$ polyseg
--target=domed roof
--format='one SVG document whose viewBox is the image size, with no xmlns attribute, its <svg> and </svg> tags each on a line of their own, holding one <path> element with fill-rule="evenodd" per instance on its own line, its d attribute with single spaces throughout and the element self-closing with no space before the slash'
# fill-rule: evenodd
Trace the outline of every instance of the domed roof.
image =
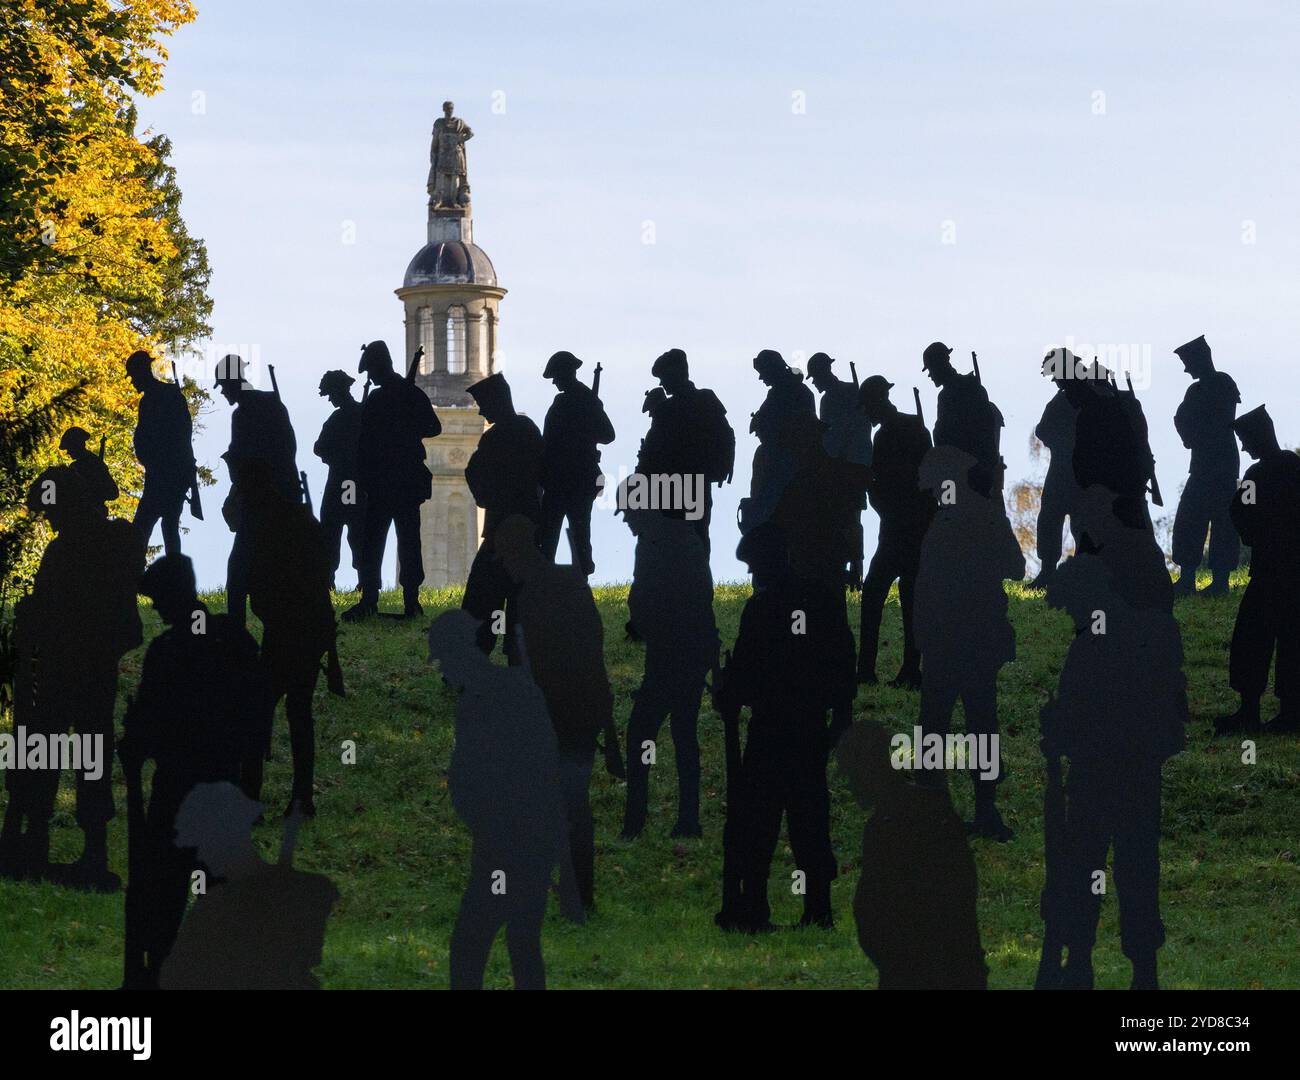
<svg viewBox="0 0 1300 1080">
<path fill-rule="evenodd" d="M 494 268 L 486 253 L 475 244 L 459 240 L 433 241 L 419 251 L 411 261 L 405 273 L 404 287 L 433 284 L 471 284 L 497 286 L 497 281 Z"/>
</svg>

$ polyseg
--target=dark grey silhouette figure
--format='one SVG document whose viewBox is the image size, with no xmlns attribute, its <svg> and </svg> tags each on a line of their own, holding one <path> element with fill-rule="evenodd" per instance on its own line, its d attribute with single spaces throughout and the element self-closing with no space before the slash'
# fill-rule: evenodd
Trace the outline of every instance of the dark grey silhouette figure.
<svg viewBox="0 0 1300 1080">
<path fill-rule="evenodd" d="M 1064 528 L 1068 518 L 1072 532 L 1077 531 L 1076 506 L 1080 491 L 1074 477 L 1073 458 L 1078 407 L 1067 392 L 1066 383 L 1077 367 L 1077 359 L 1069 349 L 1059 348 L 1048 352 L 1042 363 L 1042 374 L 1053 381 L 1055 393 L 1046 405 L 1034 432 L 1035 436 L 1049 452 L 1049 465 L 1042 487 L 1040 503 L 1036 524 L 1036 536 L 1039 571 L 1030 588 L 1044 589 L 1062 556 Z"/>
<path fill-rule="evenodd" d="M 514 599 L 517 587 L 497 556 L 494 538 L 499 524 L 512 515 L 521 515 L 539 526 L 541 517 L 540 480 L 544 441 L 533 420 L 516 412 L 508 382 L 498 372 L 467 388 L 489 426 L 465 468 L 466 481 L 478 506 L 485 510 L 483 541 L 472 563 L 461 606 L 480 621 L 479 642 L 485 653 L 492 653 L 499 633 L 504 630 L 504 652 L 514 660 L 517 614 Z"/>
<path fill-rule="evenodd" d="M 225 615 L 210 612 L 197 597 L 192 563 L 181 554 L 155 560 L 140 580 L 140 594 L 150 598 L 166 629 L 150 643 L 144 659 L 139 687 L 124 716 L 124 736 L 117 746 L 128 789 L 129 873 L 125 910 L 124 989 L 156 989 L 162 964 L 170 951 L 185 913 L 193 872 L 199 866 L 191 849 L 173 844 L 176 816 L 187 794 L 200 783 L 241 782 L 248 762 L 262 755 L 269 737 L 273 702 L 252 635 Z M 144 762 L 155 762 L 147 804 L 141 783 Z"/>
<path fill-rule="evenodd" d="M 357 449 L 357 481 L 365 500 L 360 601 L 342 615 L 346 621 L 357 621 L 377 614 L 383 556 L 390 527 L 396 532 L 399 583 L 403 592 L 403 617 L 416 617 L 422 613 L 417 590 L 425 578 L 420 539 L 420 505 L 431 496 L 432 480 L 426 461 L 425 440 L 440 435 L 442 427 L 428 397 L 413 381 L 417 364 L 413 361 L 406 378 L 396 372 L 386 343 L 379 339 L 364 346 L 358 371 L 366 373 L 373 386 L 362 407 Z"/>
<path fill-rule="evenodd" d="M 326 371 L 320 382 L 319 393 L 328 399 L 334 410 L 326 420 L 312 450 L 328 467 L 326 484 L 320 500 L 320 519 L 331 561 L 331 589 L 335 588 L 337 571 L 341 560 L 341 545 L 345 529 L 353 568 L 360 575 L 364 562 L 363 544 L 365 515 L 365 499 L 361 492 L 358 477 L 358 448 L 361 429 L 362 405 L 350 394 L 354 379 L 343 370 Z"/>
<path fill-rule="evenodd" d="M 880 725 L 862 720 L 849 729 L 836 744 L 836 758 L 858 804 L 872 812 L 863 829 L 861 872 L 853 903 L 859 946 L 878 970 L 880 990 L 985 990 L 988 982 L 977 917 L 978 884 L 974 859 L 961 821 L 952 806 L 946 789 L 913 785 L 891 761 L 891 738 Z"/>
<path fill-rule="evenodd" d="M 750 708 L 746 745 L 741 762 L 738 806 L 728 805 L 727 846 L 735 851 L 724 860 L 736 866 L 739 887 L 724 881 L 724 906 L 714 919 L 721 928 L 756 934 L 772 928 L 767 884 L 783 818 L 787 819 L 790 844 L 796 865 L 795 892 L 804 894 L 800 926 L 832 927 L 831 884 L 839 872 L 830 838 L 830 801 L 825 767 L 835 735 L 827 716 L 841 704 L 845 667 L 853 687 L 851 634 L 847 666 L 843 657 L 842 624 L 834 605 L 826 602 L 824 592 L 792 573 L 789 550 L 780 527 L 770 521 L 747 532 L 736 553 L 752 570 L 754 592 L 743 609 L 738 635 L 728 663 L 715 680 L 714 704 L 728 726 L 736 726 L 741 709 Z"/>
<path fill-rule="evenodd" d="M 1239 710 L 1216 721 L 1216 733 L 1258 730 L 1260 718 L 1260 700 L 1266 688 L 1270 664 L 1275 653 L 1274 688 L 1281 710 L 1265 729 L 1270 732 L 1293 732 L 1300 729 L 1300 610 L 1300 455 L 1280 447 L 1271 417 L 1263 405 L 1238 417 L 1233 427 L 1244 449 L 1255 461 L 1246 472 L 1230 506 L 1236 532 L 1251 549 L 1250 580 L 1240 603 L 1231 642 L 1229 685 L 1241 695 Z"/>
<path fill-rule="evenodd" d="M 606 762 L 616 774 L 623 774 L 613 719 L 613 697 L 604 663 L 604 628 L 585 575 L 576 567 L 554 564 L 535 544 L 535 522 L 521 515 L 511 515 L 498 526 L 493 542 L 504 567 L 518 588 L 516 600 L 527 666 L 545 699 L 557 739 L 561 787 L 569 828 L 569 843 L 579 894 L 586 909 L 594 909 L 594 825 L 589 792 L 598 733 L 606 734 Z"/>
<path fill-rule="evenodd" d="M 875 684 L 880 627 L 885 603 L 894 580 L 898 581 L 904 643 L 902 664 L 893 685 L 917 689 L 921 680 L 920 655 L 914 636 L 914 592 L 922 542 L 935 510 L 935 501 L 918 487 L 920 465 L 931 448 L 931 438 L 920 417 L 900 412 L 889 399 L 888 392 L 893 385 L 882 376 L 874 375 L 863 381 L 859 394 L 861 410 L 870 425 L 880 425 L 873 442 L 873 453 L 867 496 L 880 518 L 878 542 L 862 586 L 860 634 L 857 679 L 861 683 Z"/>
<path fill-rule="evenodd" d="M 442 676 L 459 694 L 449 780 L 453 806 L 472 836 L 469 877 L 450 942 L 450 988 L 480 990 L 491 945 L 503 925 L 516 989 L 545 989 L 545 973 L 540 936 L 555 866 L 560 865 L 561 911 L 576 923 L 585 919 L 569 862 L 569 831 L 564 811 L 556 738 L 542 693 L 524 665 L 494 665 L 477 644 L 479 622 L 467 611 L 455 610 L 441 614 L 429 629 L 429 659 L 439 661 Z"/>
<path fill-rule="evenodd" d="M 260 463 L 270 475 L 272 485 L 289 501 L 302 501 L 302 490 L 296 465 L 296 437 L 287 411 L 276 391 L 259 391 L 247 382 L 244 361 L 236 355 L 228 354 L 218 363 L 215 386 L 232 406 L 230 446 L 222 456 L 229 469 L 231 488 L 222 509 L 223 518 L 234 535 L 227 566 L 227 611 L 241 626 L 246 619 L 249 569 L 252 557 L 251 540 L 238 524 L 239 480 L 247 464 Z"/>
<path fill-rule="evenodd" d="M 1081 553 L 1058 569 L 1047 589 L 1047 605 L 1066 611 L 1076 627 L 1057 690 L 1040 712 L 1043 751 L 1049 766 L 1048 799 L 1060 785 L 1061 757 L 1070 763 L 1061 799 L 1064 812 L 1049 813 L 1046 830 L 1048 876 L 1042 900 L 1046 942 L 1037 987 L 1091 989 L 1093 984 L 1092 953 L 1106 881 L 1106 854 L 1113 848 L 1122 950 L 1133 966 L 1132 989 L 1154 989 L 1157 985 L 1157 951 L 1166 938 L 1159 907 L 1159 850 L 1162 762 L 1183 748 L 1188 714 L 1181 640 L 1177 623 L 1168 611 L 1128 606 L 1115 590 L 1104 561 Z M 1059 965 L 1062 945 L 1068 954 L 1064 968 Z"/>
<path fill-rule="evenodd" d="M 646 650 L 642 681 L 635 694 L 627 731 L 627 789 L 622 834 L 626 840 L 639 836 L 647 825 L 649 774 L 658 757 L 657 740 L 664 721 L 669 719 L 678 777 L 678 811 L 671 835 L 683 837 L 702 836 L 699 814 L 700 763 L 698 737 L 698 715 L 707 675 L 717 664 L 719 640 L 713 613 L 713 583 L 706 549 L 691 522 L 647 509 L 628 508 L 625 500 L 619 499 L 626 522 L 636 541 L 634 572 L 628 603 L 630 620 Z"/>
<path fill-rule="evenodd" d="M 41 767 L 15 768 L 4 771 L 9 798 L 0 835 L 0 875 L 17 878 L 47 877 L 69 886 L 107 892 L 120 888 L 120 879 L 108 867 L 107 826 L 115 814 L 111 761 L 119 661 L 143 641 L 135 591 L 145 560 L 144 541 L 127 521 L 105 518 L 98 496 L 71 466 L 57 466 L 40 473 L 27 492 L 27 511 L 44 516 L 57 535 L 45 550 L 30 593 L 15 605 L 13 636 L 15 652 L 14 725 L 52 745 L 51 740 L 73 729 L 82 748 L 76 779 L 76 820 L 84 835 L 84 852 L 72 865 L 49 865 L 50 829 L 63 763 L 50 755 Z"/>
<path fill-rule="evenodd" d="M 146 352 L 136 351 L 126 360 L 126 371 L 135 389 L 141 393 L 134 442 L 135 453 L 145 471 L 144 486 L 133 521 L 147 545 L 157 524 L 161 521 L 165 554 L 180 554 L 180 518 L 187 494 L 191 496 L 193 516 L 202 517 L 198 501 L 192 440 L 192 419 L 180 385 L 161 381 L 154 376 L 151 356 Z"/>
<path fill-rule="evenodd" d="M 587 387 L 575 374 L 583 362 L 565 350 L 551 355 L 542 376 L 553 381 L 558 392 L 547 413 L 543 427 L 543 445 L 540 477 L 542 489 L 540 549 L 554 560 L 565 519 L 569 524 L 569 539 L 573 564 L 589 576 L 594 570 L 591 542 L 591 507 L 601 487 L 600 446 L 613 442 L 615 433 L 599 397 L 597 387 Z M 601 369 L 597 364 L 597 380 Z"/>
<path fill-rule="evenodd" d="M 74 426 L 65 431 L 60 441 L 60 447 L 69 457 L 71 467 L 81 479 L 90 498 L 100 509 L 102 516 L 107 517 L 107 505 L 118 497 L 119 489 L 103 459 L 86 446 L 90 434 L 80 427 Z"/>
<path fill-rule="evenodd" d="M 263 462 L 249 462 L 243 469 L 237 487 L 239 498 L 231 511 L 239 515 L 241 529 L 249 539 L 251 550 L 248 587 L 252 610 L 263 624 L 261 657 L 275 702 L 284 697 L 293 762 L 293 781 L 290 807 L 296 802 L 305 816 L 315 816 L 314 792 L 315 730 L 311 701 L 324 659 L 328 661 L 329 690 L 341 695 L 344 689 L 335 646 L 336 623 L 329 593 L 329 557 L 322 528 L 303 504 L 286 499 L 275 486 Z M 249 762 L 249 796 L 260 798 L 260 759 Z M 269 752 L 269 744 L 263 748 L 262 760 Z"/>
<path fill-rule="evenodd" d="M 829 457 L 865 466 L 871 466 L 873 452 L 871 425 L 860 408 L 856 372 L 852 382 L 838 379 L 831 370 L 835 360 L 823 352 L 817 352 L 808 360 L 806 377 L 821 395 L 817 414 L 825 426 L 824 447 Z M 864 541 L 861 517 L 859 513 L 852 542 L 855 555 L 850 565 L 848 579 L 849 588 L 856 591 L 861 587 L 863 576 Z M 860 509 L 866 509 L 865 498 Z"/>
<path fill-rule="evenodd" d="M 1180 577 L 1175 587 L 1178 595 L 1194 594 L 1196 572 L 1205 554 L 1207 528 L 1209 532 L 1208 562 L 1213 578 L 1206 595 L 1225 595 L 1229 589 L 1228 576 L 1240 561 L 1240 541 L 1229 511 L 1237 485 L 1240 463 L 1233 423 L 1241 395 L 1232 377 L 1214 367 L 1210 346 L 1203 335 L 1173 350 L 1193 380 L 1174 416 L 1175 428 L 1191 454 L 1188 478 L 1179 501 L 1172 532 L 1172 559 L 1180 568 Z"/>
<path fill-rule="evenodd" d="M 788 426 L 800 419 L 817 417 L 814 396 L 798 372 L 788 366 L 779 352 L 765 348 L 753 359 L 753 366 L 760 380 L 768 389 L 763 403 L 751 418 L 749 430 L 759 440 L 752 462 L 750 494 L 741 504 L 740 525 L 742 533 L 772 518 L 779 502 L 793 476 L 796 464 L 787 437 Z"/>
<path fill-rule="evenodd" d="M 947 444 L 931 450 L 920 468 L 919 487 L 933 493 L 939 505 L 923 541 L 914 596 L 915 636 L 922 660 L 920 722 L 924 735 L 948 733 L 957 698 L 963 702 L 967 733 L 992 744 L 1000 740 L 996 680 L 1001 667 L 1016 658 L 1015 632 L 1008 618 L 1004 580 L 1022 580 L 1026 562 L 1000 501 L 977 493 L 968 478 L 979 464 L 968 454 Z M 974 834 L 1003 842 L 1012 836 L 995 804 L 996 787 L 1003 777 L 1000 765 L 995 776 L 970 768 L 975 794 L 975 816 L 969 827 Z M 922 770 L 917 780 L 942 786 L 946 770 Z"/>
<path fill-rule="evenodd" d="M 1174 605 L 1174 591 L 1165 556 L 1152 531 L 1144 527 L 1126 524 L 1116 513 L 1117 495 L 1099 483 L 1078 492 L 1075 504 L 1075 531 L 1078 538 L 1078 552 L 1096 555 L 1102 560 L 1110 574 L 1112 586 L 1125 603 L 1135 608 L 1152 608 L 1171 613 Z"/>
<path fill-rule="evenodd" d="M 328 876 L 294 869 L 291 863 L 298 819 L 296 815 L 286 823 L 279 860 L 272 864 L 262 859 L 250 835 L 263 807 L 228 782 L 198 784 L 186 797 L 176 817 L 176 846 L 193 850 L 208 872 L 208 888 L 192 905 L 161 972 L 160 985 L 165 990 L 320 990 L 312 969 L 320 964 L 328 919 L 340 895 Z"/>
<path fill-rule="evenodd" d="M 651 417 L 651 426 L 642 443 L 637 465 L 638 474 L 703 478 L 703 513 L 692 522 L 708 553 L 713 486 L 731 482 L 734 469 L 735 436 L 726 418 L 726 410 L 713 391 L 696 387 L 690 378 L 687 356 L 683 350 L 674 348 L 660 355 L 652 367 L 652 373 L 659 381 L 664 395 L 651 391 L 643 408 Z M 686 517 L 684 508 L 661 508 L 662 512 L 678 517 Z"/>
<path fill-rule="evenodd" d="M 971 474 L 971 485 L 981 496 L 991 496 L 1003 486 L 1004 465 L 1000 453 L 1001 430 L 1004 425 L 1002 414 L 992 402 L 981 383 L 978 368 L 968 375 L 956 371 L 950 360 L 952 349 L 941 342 L 933 342 L 923 351 L 923 369 L 939 391 L 933 436 L 934 446 L 954 446 L 976 459 Z"/>
</svg>

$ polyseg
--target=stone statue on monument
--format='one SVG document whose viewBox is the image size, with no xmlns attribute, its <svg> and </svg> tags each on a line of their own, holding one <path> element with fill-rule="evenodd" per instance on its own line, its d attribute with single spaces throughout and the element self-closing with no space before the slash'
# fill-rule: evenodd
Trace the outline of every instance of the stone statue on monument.
<svg viewBox="0 0 1300 1080">
<path fill-rule="evenodd" d="M 433 128 L 431 148 L 431 166 L 428 183 L 431 206 L 452 208 L 467 206 L 470 200 L 470 190 L 467 178 L 465 144 L 474 134 L 463 119 L 453 116 L 454 104 L 447 100 L 443 105 L 443 116 L 436 120 Z"/>
</svg>

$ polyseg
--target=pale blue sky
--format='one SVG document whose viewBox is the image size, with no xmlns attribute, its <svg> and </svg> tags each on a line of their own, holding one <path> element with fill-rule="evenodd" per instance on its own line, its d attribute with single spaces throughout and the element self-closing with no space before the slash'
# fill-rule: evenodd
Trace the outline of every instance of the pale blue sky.
<svg viewBox="0 0 1300 1080">
<path fill-rule="evenodd" d="M 476 132 L 468 148 L 477 238 L 509 292 L 501 307 L 501 362 L 521 407 L 540 421 L 553 390 L 539 375 L 548 354 L 563 347 L 605 367 L 603 390 L 620 437 L 604 456 L 608 472 L 632 464 L 645 425 L 638 409 L 653 357 L 671 345 L 687 349 L 696 381 L 720 393 L 739 432 L 737 483 L 717 500 L 714 575 L 736 579 L 734 505 L 746 487 L 754 441 L 744 431 L 762 393 L 749 361 L 764 346 L 797 360 L 819 349 L 893 380 L 905 408 L 916 384 L 932 421 L 935 393 L 920 371 L 920 350 L 934 338 L 948 342 L 962 363 L 977 349 L 986 384 L 1008 420 L 1003 445 L 1011 481 L 1029 472 L 1027 441 L 1048 394 L 1037 363 L 1051 342 L 1130 344 L 1151 355 L 1150 385 L 1142 390 L 1169 512 L 1187 466 L 1170 419 L 1187 383 L 1171 348 L 1203 332 L 1243 391 L 1243 409 L 1267 401 L 1285 442 L 1300 443 L 1292 344 L 1300 333 L 1300 221 L 1297 217 L 1300 9 L 1285 3 L 1082 4 L 470 3 L 200 0 L 199 19 L 173 38 L 165 93 L 141 106 L 143 121 L 173 138 L 188 224 L 210 247 L 216 351 L 239 345 L 275 365 L 316 493 L 325 475 L 309 448 L 329 408 L 315 389 L 325 368 L 354 367 L 360 342 L 382 336 L 401 352 L 403 311 L 393 292 L 423 238 L 429 128 L 447 97 Z M 597 580 L 627 579 L 633 550 L 626 529 L 606 511 L 595 524 Z M 186 540 L 204 585 L 221 584 L 229 535 L 214 512 Z M 229 436 L 228 408 L 218 398 L 197 451 L 214 465 Z M 655 244 L 642 243 L 644 221 L 654 222 Z M 225 483 L 204 500 L 219 506 Z"/>
</svg>

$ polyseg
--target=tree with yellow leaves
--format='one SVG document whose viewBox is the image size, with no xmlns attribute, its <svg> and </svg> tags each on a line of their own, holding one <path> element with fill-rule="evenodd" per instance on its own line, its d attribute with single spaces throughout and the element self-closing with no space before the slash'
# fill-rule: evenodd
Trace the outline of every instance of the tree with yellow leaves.
<svg viewBox="0 0 1300 1080">
<path fill-rule="evenodd" d="M 137 398 L 122 368 L 126 356 L 141 347 L 158 356 L 185 350 L 210 331 L 206 248 L 186 231 L 166 137 L 136 131 L 135 97 L 159 92 L 166 55 L 162 40 L 196 16 L 191 0 L 8 0 L 0 9 L 0 473 L 0 589 L 28 576 L 42 545 L 41 530 L 22 509 L 26 485 L 39 469 L 57 460 L 60 432 L 74 422 L 106 440 L 105 459 L 124 493 L 113 510 L 128 515 L 141 479 L 130 445 Z M 192 382 L 185 387 L 194 412 L 207 397 Z"/>
</svg>

